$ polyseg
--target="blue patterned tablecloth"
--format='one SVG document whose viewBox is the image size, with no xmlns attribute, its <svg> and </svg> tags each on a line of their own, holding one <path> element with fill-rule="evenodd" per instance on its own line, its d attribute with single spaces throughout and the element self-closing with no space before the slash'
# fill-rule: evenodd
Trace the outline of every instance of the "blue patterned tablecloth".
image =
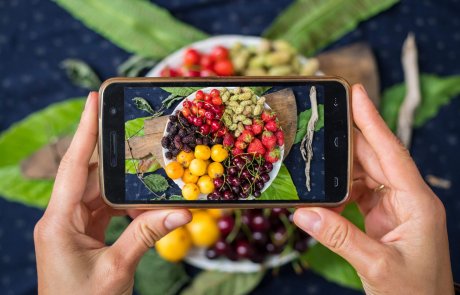
<svg viewBox="0 0 460 295">
<path fill-rule="evenodd" d="M 67 57 L 79 58 L 89 62 L 104 79 L 116 75 L 116 67 L 130 55 L 90 30 L 52 2 L 47 0 L 0 0 L 0 131 L 27 115 L 52 103 L 72 97 L 87 95 L 85 91 L 72 85 L 59 67 L 59 63 Z M 356 41 L 366 41 L 370 43 L 377 57 L 383 89 L 404 80 L 400 60 L 400 49 L 403 41 L 409 31 L 414 31 L 418 42 L 420 68 L 422 72 L 444 75 L 460 74 L 459 50 L 460 44 L 460 1 L 406 0 L 363 24 L 355 30 L 330 46 L 337 47 Z M 451 189 L 434 189 L 446 206 L 451 254 L 455 280 L 460 281 L 460 219 L 460 191 L 459 176 L 460 158 L 458 154 L 460 130 L 460 101 L 458 97 L 440 110 L 440 115 L 430 121 L 424 126 L 415 130 L 411 152 L 423 175 L 432 174 L 452 181 Z M 162 0 L 156 2 L 171 11 L 174 16 L 211 34 L 236 34 L 259 35 L 288 4 L 290 0 L 277 1 L 259 0 L 234 1 L 214 0 Z M 36 294 L 36 276 L 32 234 L 34 224 L 42 214 L 41 210 L 6 201 L 0 197 L 0 286 L 2 294 Z M 277 277 L 267 276 L 253 294 L 357 294 L 357 292 L 339 287 L 308 271 L 299 277 L 288 267 L 284 267 Z"/>
</svg>

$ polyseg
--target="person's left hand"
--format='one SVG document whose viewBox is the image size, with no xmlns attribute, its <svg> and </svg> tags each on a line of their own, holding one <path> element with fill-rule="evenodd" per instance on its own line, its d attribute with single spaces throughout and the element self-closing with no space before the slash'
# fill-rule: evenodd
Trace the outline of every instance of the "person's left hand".
<svg viewBox="0 0 460 295">
<path fill-rule="evenodd" d="M 90 93 L 77 131 L 67 152 L 61 161 L 50 202 L 46 211 L 35 227 L 34 234 L 38 276 L 38 289 L 40 294 L 132 294 L 135 268 L 144 253 L 158 240 L 170 231 L 191 221 L 190 211 L 185 210 L 159 210 L 130 212 L 134 220 L 112 246 L 106 246 L 104 239 L 105 230 L 112 215 L 126 215 L 125 211 L 115 210 L 107 206 L 100 196 L 97 167 L 88 163 L 96 145 L 98 130 L 98 98 L 97 93 Z"/>
</svg>

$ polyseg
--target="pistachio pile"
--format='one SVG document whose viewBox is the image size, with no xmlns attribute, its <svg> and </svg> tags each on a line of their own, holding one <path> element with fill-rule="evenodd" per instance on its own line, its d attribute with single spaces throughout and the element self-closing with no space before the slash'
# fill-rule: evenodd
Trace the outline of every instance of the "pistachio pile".
<svg viewBox="0 0 460 295">
<path fill-rule="evenodd" d="M 233 89 L 222 88 L 221 95 L 222 100 L 225 106 L 225 110 L 222 119 L 229 130 L 234 131 L 237 138 L 243 131 L 245 125 L 252 125 L 252 121 L 251 117 L 259 116 L 262 112 L 264 108 L 265 97 L 258 98 L 250 88 L 246 87 L 241 88 L 237 87 Z"/>
<path fill-rule="evenodd" d="M 309 59 L 306 64 L 301 64 L 297 51 L 289 44 L 282 40 L 271 41 L 267 40 L 263 40 L 256 46 L 245 46 L 240 43 L 236 43 L 230 50 L 231 59 L 234 67 L 234 70 L 237 75 L 250 76 L 261 76 L 268 75 L 272 76 L 295 75 L 313 75 L 318 69 L 318 62 L 315 58 Z"/>
</svg>

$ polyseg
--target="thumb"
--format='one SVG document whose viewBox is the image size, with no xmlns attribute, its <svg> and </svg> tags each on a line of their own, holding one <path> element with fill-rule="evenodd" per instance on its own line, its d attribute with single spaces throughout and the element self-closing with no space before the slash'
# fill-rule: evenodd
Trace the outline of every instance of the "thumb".
<svg viewBox="0 0 460 295">
<path fill-rule="evenodd" d="M 322 244 L 349 262 L 359 273 L 363 274 L 367 273 L 370 267 L 379 257 L 383 250 L 384 246 L 377 241 L 369 237 L 352 223 L 337 213 L 325 208 L 304 208 L 296 210 L 294 217 L 294 223 Z"/>
<path fill-rule="evenodd" d="M 141 258 L 148 249 L 154 246 L 154 243 L 173 230 L 188 223 L 192 218 L 189 210 L 152 210 L 143 212 L 135 218 L 112 246 L 107 250 L 109 259 L 122 268 L 134 271 Z"/>
</svg>

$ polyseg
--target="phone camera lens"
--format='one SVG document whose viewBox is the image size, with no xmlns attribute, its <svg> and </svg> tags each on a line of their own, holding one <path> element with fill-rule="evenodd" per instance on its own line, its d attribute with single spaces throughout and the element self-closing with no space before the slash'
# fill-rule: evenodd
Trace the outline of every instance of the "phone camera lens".
<svg viewBox="0 0 460 295">
<path fill-rule="evenodd" d="M 116 107 L 111 107 L 110 110 L 110 114 L 113 115 L 111 116 L 116 115 L 117 111 Z"/>
</svg>

